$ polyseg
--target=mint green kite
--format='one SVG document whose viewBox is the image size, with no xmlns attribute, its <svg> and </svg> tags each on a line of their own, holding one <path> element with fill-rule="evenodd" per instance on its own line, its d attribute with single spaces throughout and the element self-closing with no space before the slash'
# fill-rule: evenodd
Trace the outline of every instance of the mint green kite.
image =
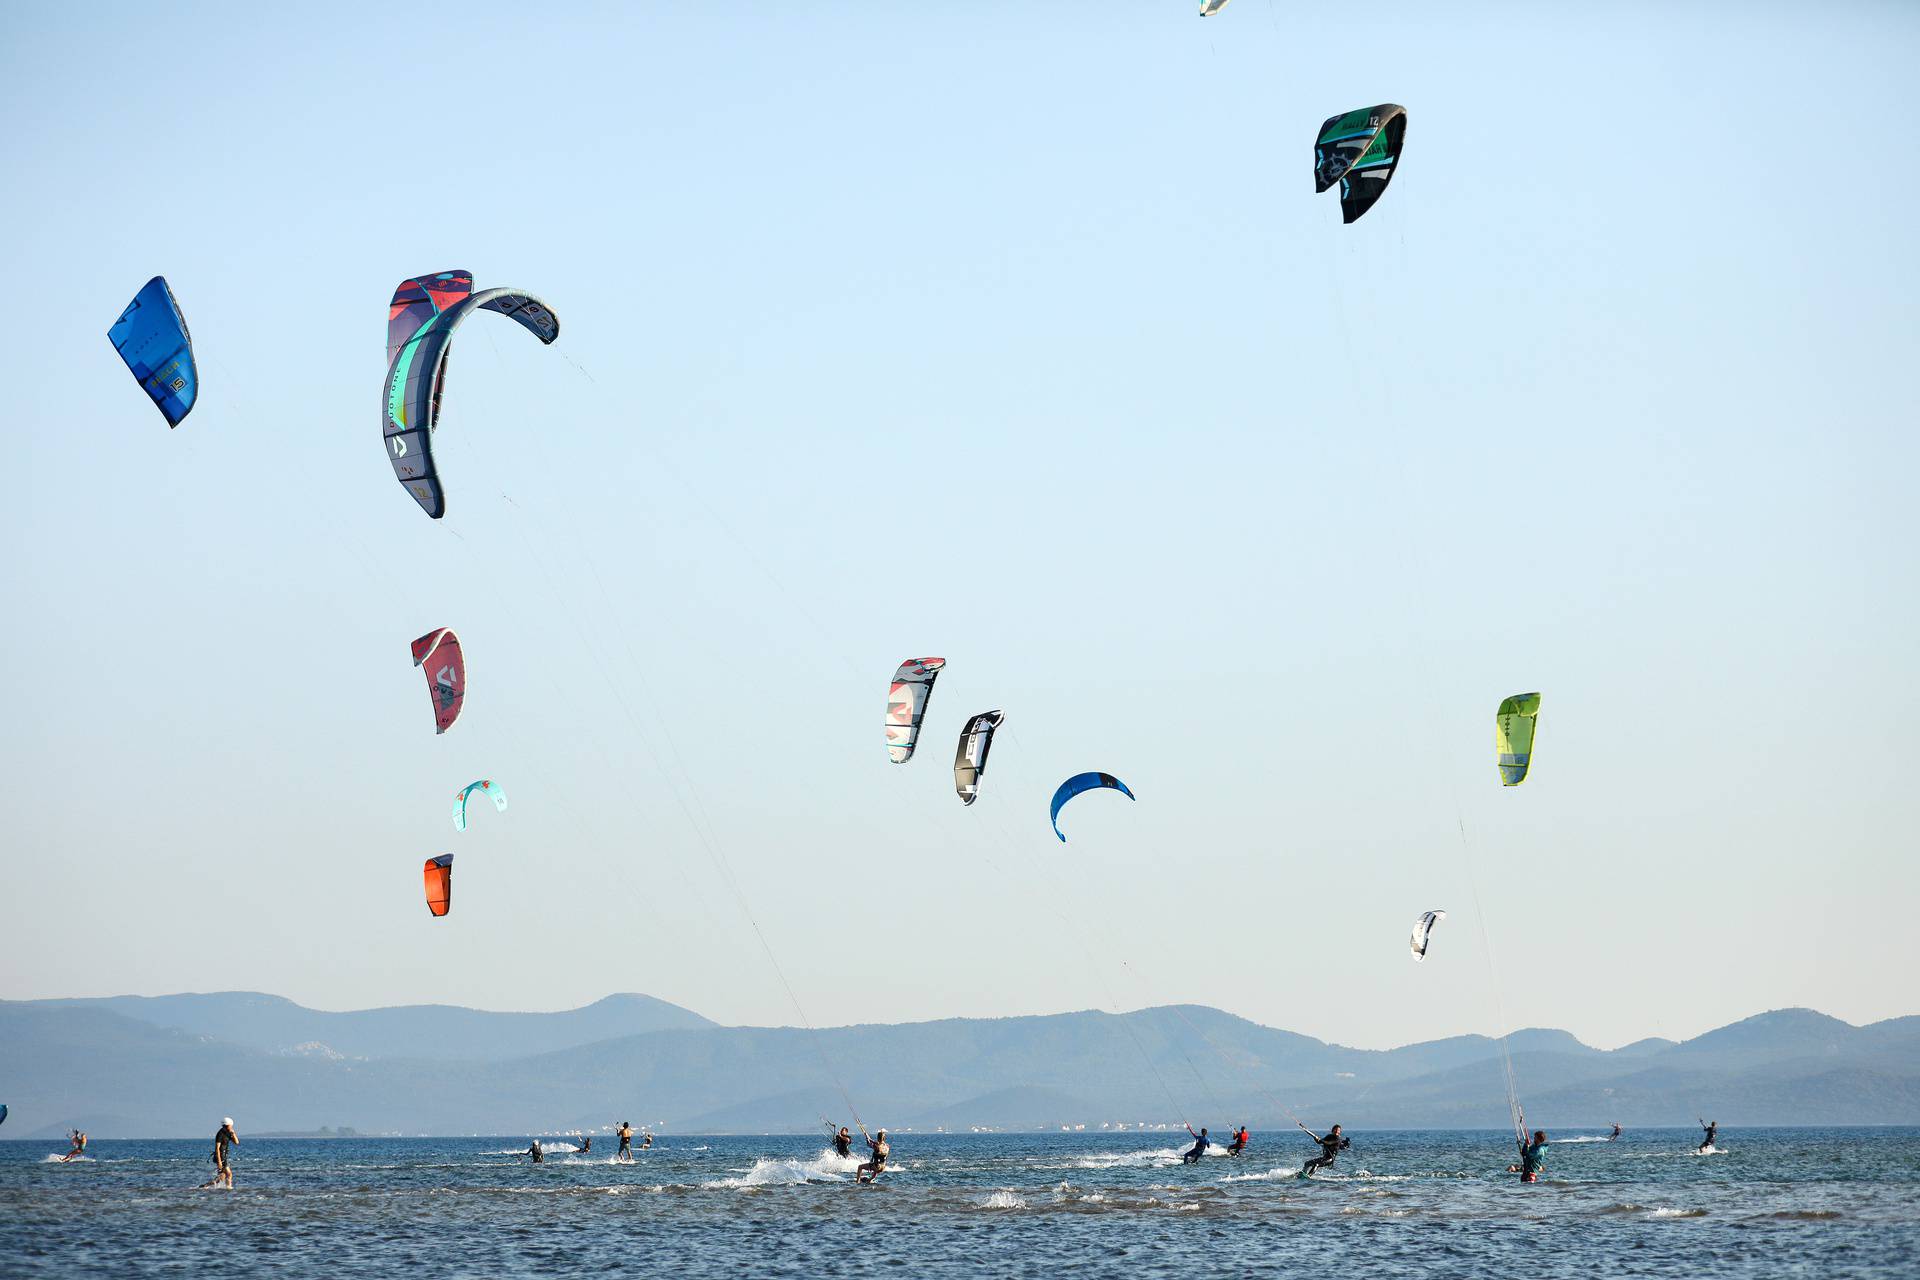
<svg viewBox="0 0 1920 1280">
<path fill-rule="evenodd" d="M 509 804 L 502 788 L 490 780 L 483 779 L 471 783 L 456 795 L 452 810 L 452 820 L 457 831 L 467 830 L 467 806 L 470 797 L 476 790 L 490 796 L 497 811 L 504 813 Z"/>
</svg>

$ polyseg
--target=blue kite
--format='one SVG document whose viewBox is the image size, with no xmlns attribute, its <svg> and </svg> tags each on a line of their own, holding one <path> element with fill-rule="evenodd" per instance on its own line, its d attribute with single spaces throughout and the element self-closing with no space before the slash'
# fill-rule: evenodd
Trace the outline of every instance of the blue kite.
<svg viewBox="0 0 1920 1280">
<path fill-rule="evenodd" d="M 155 276 L 139 292 L 108 331 L 108 336 L 126 365 L 172 426 L 177 427 L 191 411 L 196 401 L 198 375 L 189 332 L 181 310 L 164 277 Z"/>
<path fill-rule="evenodd" d="M 1105 788 L 1118 790 L 1131 800 L 1136 799 L 1124 783 L 1115 776 L 1102 772 L 1085 772 L 1071 777 L 1061 784 L 1054 794 L 1050 807 L 1050 817 L 1055 833 L 1063 843 L 1067 839 L 1058 827 L 1058 816 L 1063 806 L 1071 799 L 1086 791 Z"/>
</svg>

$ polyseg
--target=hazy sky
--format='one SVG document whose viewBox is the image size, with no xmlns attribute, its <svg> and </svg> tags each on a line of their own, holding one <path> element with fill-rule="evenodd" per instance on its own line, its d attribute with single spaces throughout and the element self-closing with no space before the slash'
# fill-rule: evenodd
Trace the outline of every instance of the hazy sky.
<svg viewBox="0 0 1920 1280">
<path fill-rule="evenodd" d="M 1202 23 L 1192 1 L 687 4 L 641 6 L 197 6 L 9 5 L 0 16 L 9 446 L 0 484 L 4 778 L 0 997 L 260 988 L 328 1009 L 422 1001 L 547 1010 L 642 990 L 731 1023 L 796 1019 L 722 874 L 727 863 L 812 1020 L 821 1025 L 1193 1001 L 1357 1046 L 1497 1028 L 1460 827 L 1467 833 L 1507 1018 L 1610 1044 L 1803 1003 L 1858 1022 L 1914 1012 L 1911 919 L 1920 898 L 1914 369 L 1916 146 L 1906 126 L 1920 9 L 1898 4 L 1320 5 L 1244 0 Z M 455 340 L 438 443 L 450 514 L 433 523 L 393 480 L 379 437 L 386 301 L 401 278 L 451 267 L 543 295 L 563 322 L 553 349 L 486 315 Z M 1311 188 L 1311 140 L 1324 116 L 1387 99 L 1410 107 L 1406 159 L 1384 200 L 1354 227 Z M 152 274 L 167 275 L 191 324 L 203 377 L 199 408 L 170 433 L 104 335 Z M 472 665 L 464 717 L 440 739 L 408 642 L 437 625 L 459 629 Z M 894 665 L 944 655 L 920 756 L 890 765 L 880 723 Z M 1498 787 L 1490 720 L 1503 694 L 1539 689 L 1545 701 L 1533 778 Z M 994 706 L 1009 716 L 973 810 L 953 797 L 950 754 L 965 716 Z M 1111 770 L 1139 797 L 1083 796 L 1052 837 L 1044 803 L 1061 777 Z M 453 832 L 452 792 L 485 775 L 513 804 Z M 454 914 L 422 909 L 420 861 L 456 853 Z M 1405 934 L 1424 908 L 1449 910 L 1424 967 L 1409 963 Z"/>
</svg>

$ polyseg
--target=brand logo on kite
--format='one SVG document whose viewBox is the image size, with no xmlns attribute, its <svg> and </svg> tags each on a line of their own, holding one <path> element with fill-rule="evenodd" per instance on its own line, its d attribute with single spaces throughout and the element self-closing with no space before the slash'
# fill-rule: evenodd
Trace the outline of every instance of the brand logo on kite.
<svg viewBox="0 0 1920 1280">
<path fill-rule="evenodd" d="M 402 437 L 395 436 L 390 438 L 390 443 L 393 454 L 396 458 L 405 456 L 407 452 L 407 448 Z"/>
<path fill-rule="evenodd" d="M 450 690 L 453 686 L 454 679 L 451 667 L 447 666 L 440 669 L 435 675 L 436 683 Z"/>
</svg>

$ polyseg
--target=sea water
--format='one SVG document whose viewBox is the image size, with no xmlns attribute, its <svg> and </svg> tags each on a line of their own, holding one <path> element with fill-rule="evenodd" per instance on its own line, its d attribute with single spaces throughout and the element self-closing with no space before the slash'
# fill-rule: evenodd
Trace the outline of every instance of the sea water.
<svg viewBox="0 0 1920 1280">
<path fill-rule="evenodd" d="M 892 1134 L 893 1164 L 875 1187 L 855 1186 L 853 1168 L 815 1137 L 663 1136 L 624 1165 L 605 1136 L 583 1157 L 561 1140 L 537 1167 L 523 1155 L 529 1137 L 315 1140 L 246 1139 L 234 1153 L 235 1189 L 197 1190 L 211 1175 L 210 1141 L 92 1141 L 86 1160 L 58 1163 L 63 1142 L 0 1141 L 0 1276 L 292 1275 L 527 1276 L 619 1269 L 673 1276 L 1190 1276 L 1199 1272 L 1262 1276 L 1470 1277 L 1725 1276 L 1920 1276 L 1920 1129 L 1727 1129 L 1715 1154 L 1695 1155 L 1698 1130 L 1631 1130 L 1614 1143 L 1591 1131 L 1555 1133 L 1543 1183 L 1525 1187 L 1503 1169 L 1515 1156 L 1510 1134 L 1463 1131 L 1357 1131 L 1333 1170 L 1303 1182 L 1294 1173 L 1315 1148 L 1300 1132 L 1257 1132 L 1246 1155 L 1180 1163 L 1186 1139 L 1162 1133 Z"/>
</svg>

